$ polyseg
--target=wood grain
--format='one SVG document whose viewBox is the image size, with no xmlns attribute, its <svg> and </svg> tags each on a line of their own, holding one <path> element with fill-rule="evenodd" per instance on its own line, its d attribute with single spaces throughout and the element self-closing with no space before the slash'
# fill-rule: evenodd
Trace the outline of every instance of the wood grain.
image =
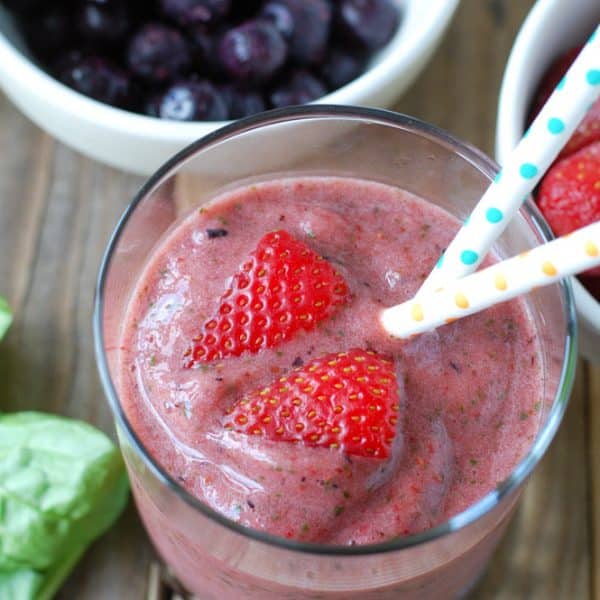
<svg viewBox="0 0 600 600">
<path fill-rule="evenodd" d="M 587 426 L 587 441 L 589 448 L 587 455 L 588 478 L 590 482 L 589 497 L 589 529 L 591 537 L 590 543 L 591 587 L 591 596 L 596 600 L 600 598 L 600 366 L 594 367 L 588 366 L 586 381 L 588 402 L 586 408 Z"/>
<path fill-rule="evenodd" d="M 6 295 L 16 312 L 16 321 L 0 350 L 0 410 L 42 409 L 84 419 L 113 434 L 111 419 L 97 378 L 92 346 L 91 317 L 94 284 L 100 259 L 113 226 L 142 180 L 94 163 L 54 141 L 31 124 L 0 95 L 0 294 Z M 581 364 L 570 408 L 557 438 L 526 489 L 520 509 L 481 583 L 472 594 L 472 599 L 577 599 L 600 598 L 600 370 Z M 506 0 L 464 0 L 449 31 L 425 72 L 396 108 L 436 124 L 492 154 L 497 99 L 502 73 L 514 36 L 533 0 L 518 2 Z M 113 530 L 91 548 L 59 594 L 59 599 L 98 600 L 106 598 L 144 599 L 156 577 L 149 577 L 153 553 L 134 509 L 131 505 Z"/>
</svg>

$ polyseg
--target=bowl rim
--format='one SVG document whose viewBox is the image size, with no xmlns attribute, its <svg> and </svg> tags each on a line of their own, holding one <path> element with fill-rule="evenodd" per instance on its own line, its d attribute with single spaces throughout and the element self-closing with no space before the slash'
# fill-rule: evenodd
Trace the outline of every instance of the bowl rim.
<svg viewBox="0 0 600 600">
<path fill-rule="evenodd" d="M 497 109 L 495 151 L 496 159 L 501 163 L 517 144 L 525 130 L 525 121 L 528 102 L 523 105 L 523 114 L 519 114 L 520 102 L 523 98 L 521 81 L 526 78 L 529 70 L 527 58 L 529 48 L 536 43 L 539 38 L 538 33 L 543 30 L 547 19 L 551 18 L 553 10 L 558 6 L 557 0 L 537 0 L 521 25 L 511 49 L 504 71 L 501 84 Z M 600 335 L 600 301 L 595 299 L 576 277 L 571 277 L 577 308 L 583 318 L 587 327 L 592 328 Z"/>
<path fill-rule="evenodd" d="M 547 449 L 554 437 L 568 404 L 577 362 L 577 333 L 574 303 L 570 282 L 566 280 L 557 283 L 562 297 L 565 317 L 565 342 L 560 375 L 554 400 L 546 421 L 531 447 L 505 480 L 468 508 L 438 526 L 417 534 L 380 543 L 361 546 L 341 546 L 301 542 L 287 539 L 243 526 L 218 513 L 185 490 L 159 464 L 146 449 L 131 425 L 118 399 L 118 394 L 110 373 L 104 340 L 104 292 L 115 249 L 131 215 L 139 203 L 180 164 L 199 151 L 223 140 L 268 123 L 315 118 L 342 118 L 359 120 L 407 129 L 451 147 L 492 181 L 499 168 L 497 164 L 474 146 L 458 140 L 441 129 L 412 117 L 386 110 L 363 107 L 328 105 L 294 107 L 270 111 L 240 120 L 209 134 L 182 150 L 167 162 L 148 179 L 125 210 L 111 236 L 101 263 L 95 291 L 93 320 L 94 348 L 101 382 L 118 427 L 157 480 L 186 504 L 212 521 L 250 540 L 290 551 L 331 556 L 363 556 L 397 551 L 429 542 L 464 528 L 485 515 L 524 483 Z M 525 205 L 518 212 L 526 216 L 531 228 L 543 239 L 549 239 L 551 232 L 534 205 Z"/>
<path fill-rule="evenodd" d="M 3 64 L 25 87 L 36 89 L 36 94 L 43 97 L 54 106 L 66 106 L 81 119 L 93 122 L 97 127 L 136 137 L 151 138 L 158 141 L 186 144 L 205 135 L 208 130 L 222 127 L 236 121 L 211 121 L 179 123 L 160 119 L 110 106 L 79 93 L 56 80 L 25 55 L 0 31 L 0 72 Z M 367 90 L 384 89 L 405 70 L 418 60 L 424 47 L 440 37 L 461 0 L 429 0 L 429 19 L 425 20 L 419 34 L 407 35 L 405 29 L 401 24 L 393 39 L 377 53 L 385 53 L 384 57 L 358 77 L 344 86 L 318 99 L 310 104 L 353 104 L 363 100 Z M 399 53 L 398 48 L 403 48 L 403 53 Z M 400 10 L 406 10 L 403 5 Z"/>
</svg>

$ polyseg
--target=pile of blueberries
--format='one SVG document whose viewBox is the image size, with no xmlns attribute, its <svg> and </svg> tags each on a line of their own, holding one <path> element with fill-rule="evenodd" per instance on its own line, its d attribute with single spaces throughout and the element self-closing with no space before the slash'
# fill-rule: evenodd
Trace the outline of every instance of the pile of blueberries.
<svg viewBox="0 0 600 600">
<path fill-rule="evenodd" d="M 32 54 L 49 73 L 70 87 L 97 100 L 120 108 L 161 118 L 182 121 L 235 119 L 273 108 L 306 103 L 346 84 L 363 72 L 370 56 L 392 38 L 400 22 L 399 10 L 392 0 L 56 0 L 0 0 L 15 15 Z"/>
</svg>

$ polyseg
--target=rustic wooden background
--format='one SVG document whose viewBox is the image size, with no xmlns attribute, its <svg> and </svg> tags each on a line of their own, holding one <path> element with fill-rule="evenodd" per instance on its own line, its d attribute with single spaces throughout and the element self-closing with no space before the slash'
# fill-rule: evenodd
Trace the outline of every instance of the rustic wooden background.
<svg viewBox="0 0 600 600">
<path fill-rule="evenodd" d="M 1 410 L 40 409 L 84 419 L 112 433 L 111 419 L 98 381 L 92 347 L 91 318 L 93 289 L 101 255 L 116 220 L 140 184 L 142 179 L 123 174 L 86 159 L 48 137 L 14 109 L 0 93 L 0 293 L 9 299 L 17 318 L 0 352 L 0 406 Z M 536 600 L 600 598 L 600 370 L 581 363 L 568 415 L 553 445 L 526 489 L 521 507 L 485 577 L 473 595 L 473 599 Z M 432 122 L 492 154 L 497 98 L 503 69 L 516 32 L 533 0 L 463 0 L 447 37 L 423 75 L 396 108 Z M 114 529 L 91 548 L 59 594 L 61 600 L 142 599 L 148 594 L 149 566 L 154 554 L 131 505 Z"/>
</svg>

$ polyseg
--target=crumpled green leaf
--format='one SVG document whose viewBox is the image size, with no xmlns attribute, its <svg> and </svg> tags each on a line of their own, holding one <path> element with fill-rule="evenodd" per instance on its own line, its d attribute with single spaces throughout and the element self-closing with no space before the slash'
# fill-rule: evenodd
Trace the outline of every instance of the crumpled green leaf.
<svg viewBox="0 0 600 600">
<path fill-rule="evenodd" d="M 20 569 L 18 570 L 4 573 L 0 570 L 0 597 L 11 600 L 34 599 L 38 600 L 43 581 L 43 575 L 30 569 Z"/>
<path fill-rule="evenodd" d="M 4 298 L 0 296 L 0 340 L 2 339 L 9 327 L 12 321 L 12 316 L 10 308 L 7 302 Z"/>
<path fill-rule="evenodd" d="M 52 415 L 30 412 L 0 415 L 0 598 L 20 600 L 51 598 L 89 544 L 111 526 L 124 508 L 128 497 L 128 482 L 120 453 L 105 435 L 88 424 Z"/>
</svg>

